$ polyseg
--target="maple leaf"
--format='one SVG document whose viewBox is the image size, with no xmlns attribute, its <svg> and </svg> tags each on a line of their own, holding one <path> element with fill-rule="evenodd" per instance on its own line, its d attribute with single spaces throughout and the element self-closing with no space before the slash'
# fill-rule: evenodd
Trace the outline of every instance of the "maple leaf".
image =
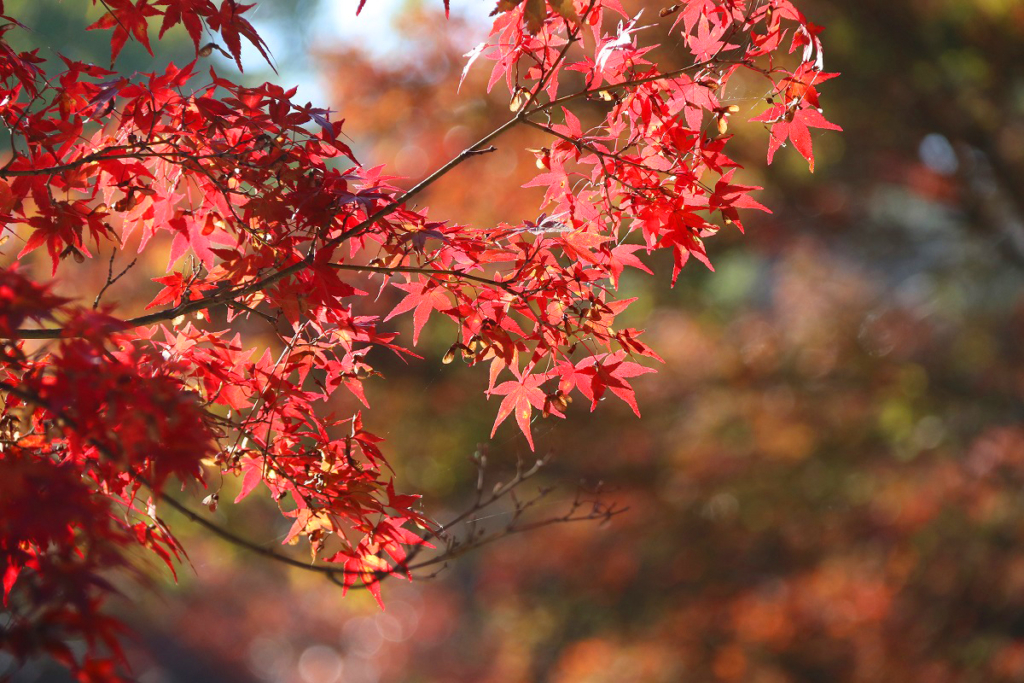
<svg viewBox="0 0 1024 683">
<path fill-rule="evenodd" d="M 627 379 L 654 372 L 652 368 L 645 367 L 635 362 L 626 360 L 626 353 L 621 351 L 613 354 L 587 357 L 575 364 L 565 361 L 559 363 L 555 372 L 561 377 L 559 387 L 565 394 L 575 388 L 591 401 L 591 412 L 595 409 L 607 389 L 626 402 L 639 418 L 640 413 L 633 390 Z"/>
<path fill-rule="evenodd" d="M 161 291 L 145 308 L 146 310 L 166 304 L 179 305 L 186 291 L 190 289 L 197 293 L 211 289 L 215 286 L 202 281 L 190 278 L 186 279 L 179 271 L 170 275 L 153 279 L 153 281 L 165 285 Z"/>
<path fill-rule="evenodd" d="M 628 244 L 622 243 L 607 251 L 606 259 L 613 286 L 618 288 L 619 280 L 626 266 L 631 266 L 649 274 L 653 273 L 635 254 L 636 251 L 644 248 L 643 245 L 635 244 Z"/>
<path fill-rule="evenodd" d="M 432 311 L 436 310 L 441 311 L 447 310 L 452 307 L 447 290 L 431 280 L 425 278 L 419 282 L 415 282 L 404 284 L 398 283 L 393 286 L 408 292 L 407 296 L 390 312 L 384 320 L 389 320 L 402 313 L 415 309 L 413 314 L 414 326 L 413 345 L 417 344 L 419 336 Z"/>
<path fill-rule="evenodd" d="M 696 35 L 687 35 L 687 43 L 697 62 L 707 61 L 721 52 L 737 48 L 738 45 L 725 43 L 721 38 L 728 28 L 723 25 L 712 29 L 706 15 L 702 15 L 698 23 Z"/>
<path fill-rule="evenodd" d="M 387 571 L 391 573 L 402 572 L 408 579 L 413 580 L 407 564 L 408 554 L 405 550 L 405 546 L 415 547 L 420 546 L 434 549 L 434 545 L 422 538 L 414 532 L 401 526 L 408 520 L 419 524 L 417 518 L 401 516 L 382 519 L 373 529 L 373 544 L 369 547 L 377 547 L 377 553 L 383 552 L 390 556 L 395 563 L 395 567 L 388 567 Z"/>
<path fill-rule="evenodd" d="M 341 551 L 326 560 L 329 562 L 342 564 L 344 575 L 342 583 L 344 595 L 355 583 L 358 578 L 374 598 L 381 610 L 385 609 L 380 587 L 380 578 L 391 573 L 391 568 L 385 560 L 365 548 L 361 547 L 355 551 Z"/>
<path fill-rule="evenodd" d="M 179 216 L 171 219 L 168 224 L 176 233 L 169 251 L 169 258 L 167 267 L 169 271 L 173 266 L 190 247 L 193 251 L 210 270 L 214 267 L 215 259 L 211 244 L 215 240 L 222 242 L 226 241 L 222 231 L 214 226 L 222 221 L 214 219 L 215 213 L 211 212 L 202 224 L 190 216 Z"/>
<path fill-rule="evenodd" d="M 814 70 L 823 71 L 823 51 L 819 35 L 825 28 L 805 20 L 801 22 L 799 27 L 794 36 L 790 50 L 790 54 L 799 47 L 803 46 L 802 64 L 812 64 L 811 57 L 816 56 L 813 64 Z"/>
<path fill-rule="evenodd" d="M 511 369 L 516 378 L 499 384 L 488 391 L 488 395 L 500 395 L 504 396 L 492 428 L 491 437 L 495 434 L 498 427 L 508 416 L 514 412 L 517 423 L 529 443 L 531 450 L 535 450 L 530 427 L 530 420 L 533 408 L 545 410 L 546 393 L 538 387 L 550 378 L 550 373 L 532 373 L 529 365 L 522 374 L 514 365 Z M 551 413 L 562 417 L 560 413 L 552 410 Z"/>
<path fill-rule="evenodd" d="M 776 104 L 760 115 L 750 120 L 772 124 L 766 162 L 771 165 L 776 151 L 783 146 L 787 139 L 791 140 L 798 151 L 809 163 L 809 170 L 814 173 L 814 159 L 809 126 L 830 130 L 842 131 L 841 127 L 826 120 L 816 108 L 806 108 L 794 110 L 782 104 Z"/>
<path fill-rule="evenodd" d="M 643 12 L 642 8 L 635 17 L 624 23 L 619 21 L 616 36 L 606 41 L 598 52 L 595 61 L 595 66 L 598 71 L 603 71 L 608 67 L 608 63 L 611 57 L 615 52 L 632 48 L 635 40 L 633 32 L 652 27 L 650 25 L 637 27 L 638 22 Z"/>
<path fill-rule="evenodd" d="M 264 468 L 264 460 L 251 457 L 246 457 L 241 460 L 240 466 L 243 474 L 241 487 L 234 501 L 237 504 L 247 497 L 263 480 Z"/>
<path fill-rule="evenodd" d="M 523 5 L 523 20 L 529 32 L 535 34 L 540 31 L 547 16 L 547 5 L 558 14 L 568 20 L 579 20 L 571 0 L 547 0 L 546 4 L 544 0 L 500 0 L 490 15 L 509 12 Z"/>
<path fill-rule="evenodd" d="M 681 85 L 673 94 L 670 100 L 674 111 L 679 109 L 683 110 L 687 126 L 695 130 L 700 129 L 705 111 L 711 111 L 719 108 L 719 101 L 710 88 L 703 84 L 692 81 L 684 74 L 680 79 Z"/>
<path fill-rule="evenodd" d="M 210 4 L 209 0 L 160 0 L 160 4 L 166 5 L 164 15 L 159 34 L 160 39 L 167 30 L 179 23 L 183 24 L 194 44 L 194 48 L 198 52 L 200 48 L 199 44 L 203 26 L 201 16 L 209 13 Z"/>
<path fill-rule="evenodd" d="M 23 277 L 13 269 L 0 269 L 0 334 L 11 336 L 26 318 L 38 321 L 52 319 L 54 311 L 71 300 L 49 294 L 50 286 L 33 283 Z"/>
<path fill-rule="evenodd" d="M 839 73 L 827 73 L 816 69 L 812 64 L 803 63 L 793 73 L 780 81 L 777 87 L 777 91 L 784 94 L 786 104 L 791 107 L 805 107 L 817 109 L 820 107 L 817 86 L 840 75 Z"/>
<path fill-rule="evenodd" d="M 234 0 L 223 0 L 218 11 L 207 17 L 207 22 L 211 30 L 219 31 L 223 38 L 240 71 L 242 70 L 240 36 L 246 38 L 260 53 L 270 66 L 274 68 L 269 55 L 267 45 L 254 29 L 250 22 L 242 17 L 243 13 L 255 6 L 255 4 L 243 5 L 238 3 Z"/>
<path fill-rule="evenodd" d="M 132 4 L 130 0 L 113 0 L 106 3 L 109 11 L 97 21 L 87 27 L 87 30 L 106 29 L 114 29 L 111 41 L 112 54 L 111 59 L 111 65 L 115 62 L 120 52 L 129 38 L 133 37 L 144 45 L 149 54 L 153 55 L 148 34 L 148 22 L 147 17 L 160 15 L 160 11 L 148 4 L 148 0 L 137 0 L 137 4 Z"/>
<path fill-rule="evenodd" d="M 683 22 L 683 31 L 684 35 L 690 33 L 700 18 L 708 16 L 707 14 L 716 10 L 716 5 L 715 0 L 688 0 L 682 4 L 682 8 L 672 25 L 670 31 L 674 30 L 679 23 Z"/>
<path fill-rule="evenodd" d="M 424 528 L 430 528 L 430 522 L 416 511 L 412 510 L 411 506 L 417 503 L 423 497 L 419 495 L 397 494 L 396 495 L 392 479 L 387 483 L 386 492 L 388 500 L 386 505 L 395 510 L 410 520 Z"/>
<path fill-rule="evenodd" d="M 474 63 L 483 53 L 488 46 L 488 42 L 484 41 L 475 46 L 473 49 L 463 55 L 467 60 L 462 72 L 456 92 L 460 92 L 465 79 Z"/>
<path fill-rule="evenodd" d="M 561 245 L 566 255 L 573 259 L 577 259 L 594 264 L 598 263 L 598 257 L 594 255 L 594 250 L 614 239 L 610 236 L 598 234 L 589 231 L 584 227 L 573 231 L 560 234 L 556 239 Z"/>
<path fill-rule="evenodd" d="M 744 229 L 737 209 L 752 209 L 772 213 L 770 209 L 759 203 L 748 194 L 752 191 L 764 189 L 758 186 L 733 185 L 731 181 L 737 169 L 731 169 L 717 181 L 713 192 L 709 199 L 708 207 L 710 211 L 720 210 L 727 223 L 734 223 L 742 233 Z"/>
</svg>

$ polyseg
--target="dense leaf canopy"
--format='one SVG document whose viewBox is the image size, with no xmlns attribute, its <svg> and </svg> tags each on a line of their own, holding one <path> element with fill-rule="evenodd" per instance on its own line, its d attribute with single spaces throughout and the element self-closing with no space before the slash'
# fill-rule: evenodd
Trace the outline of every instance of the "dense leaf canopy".
<svg viewBox="0 0 1024 683">
<path fill-rule="evenodd" d="M 243 41 L 268 59 L 267 46 L 249 21 L 253 7 L 228 0 L 106 0 L 102 16 L 86 28 L 110 32 L 110 69 L 62 55 L 56 64 L 2 42 L 0 113 L 10 138 L 0 173 L 0 212 L 11 255 L 0 275 L 3 410 L 0 414 L 4 603 L 10 614 L 0 645 L 21 659 L 46 652 L 87 680 L 112 678 L 120 658 L 117 623 L 103 611 L 112 569 L 129 566 L 125 549 L 141 544 L 174 568 L 186 554 L 162 515 L 173 509 L 222 539 L 277 561 L 324 575 L 344 589 L 364 586 L 382 603 L 380 581 L 462 552 L 450 544 L 431 560 L 415 560 L 446 531 L 418 508 L 418 496 L 398 493 L 381 438 L 364 428 L 367 394 L 387 353 L 414 364 L 423 360 L 413 349 L 432 319 L 446 320 L 452 345 L 440 360 L 487 366 L 486 396 L 499 398 L 491 436 L 511 417 L 533 451 L 532 423 L 538 415 L 562 417 L 575 396 L 596 408 L 601 398 L 616 397 L 640 414 L 632 383 L 663 360 L 625 320 L 636 299 L 617 295 L 627 272 L 650 272 L 642 257 L 662 250 L 672 257 L 672 284 L 691 257 L 711 268 L 706 241 L 732 225 L 742 231 L 746 210 L 768 211 L 736 176 L 740 165 L 728 155 L 736 106 L 723 96 L 737 86 L 762 92 L 769 164 L 788 139 L 814 170 L 810 128 L 839 129 L 820 113 L 818 86 L 836 74 L 824 72 L 820 30 L 788 1 L 687 1 L 650 18 L 613 0 L 500 2 L 489 38 L 471 52 L 463 74 L 489 63 L 488 88 L 508 88 L 509 117 L 407 188 L 388 168 L 358 161 L 335 111 L 293 101 L 296 92 L 271 83 L 240 85 L 204 62 L 215 50 L 230 55 L 240 70 Z M 537 219 L 476 225 L 430 215 L 413 200 L 457 169 L 485 159 L 511 130 L 528 129 L 541 140 L 531 151 L 539 172 L 523 186 L 539 190 Z M 306 559 L 262 546 L 200 514 L 175 489 L 216 511 L 225 478 L 240 478 L 235 504 L 253 496 L 271 499 L 291 525 L 283 544 L 308 543 Z M 154 53 L 159 37 L 181 26 L 192 43 L 194 60 L 145 74 L 116 70 L 129 40 Z M 659 41 L 673 41 L 686 57 L 659 63 Z M 142 311 L 123 285 L 156 288 Z M 89 292 L 91 265 L 106 258 L 106 277 Z M 562 521 L 610 516 L 601 505 Z M 3 15 L 5 33 L 25 31 L 17 16 Z M 411 345 L 394 324 L 412 318 Z M 67 647 L 70 638 L 85 638 L 84 656 Z"/>
</svg>

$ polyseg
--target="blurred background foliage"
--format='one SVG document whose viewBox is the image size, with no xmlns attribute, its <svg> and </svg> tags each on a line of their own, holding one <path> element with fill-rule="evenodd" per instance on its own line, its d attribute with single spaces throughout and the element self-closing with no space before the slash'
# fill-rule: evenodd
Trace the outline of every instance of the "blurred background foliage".
<svg viewBox="0 0 1024 683">
<path fill-rule="evenodd" d="M 508 539 L 460 558 L 437 578 L 422 582 L 388 581 L 385 613 L 359 594 L 345 598 L 319 578 L 260 562 L 178 524 L 193 566 L 158 599 L 140 592 L 124 612 L 141 635 L 131 652 L 141 681 L 262 681 L 288 683 L 746 681 L 769 683 L 856 681 L 1024 681 L 1024 53 L 1024 6 L 1017 0 L 801 0 L 800 7 L 825 30 L 826 68 L 844 75 L 824 88 L 823 106 L 846 133 L 817 135 L 818 172 L 812 177 L 791 148 L 765 170 L 766 130 L 734 116 L 746 184 L 764 185 L 760 200 L 775 213 L 749 218 L 747 236 L 724 233 L 708 245 L 716 274 L 692 263 L 670 290 L 669 264 L 653 260 L 657 276 L 625 279 L 622 294 L 641 297 L 634 320 L 667 363 L 636 382 L 643 420 L 617 402 L 571 406 L 569 419 L 536 424 L 538 451 L 554 455 L 542 482 L 557 487 L 535 513 L 557 516 L 582 486 L 606 482 L 605 497 L 631 509 L 606 525 L 559 525 Z M 416 180 L 508 117 L 506 94 L 483 95 L 488 67 L 479 64 L 456 93 L 464 53 L 484 37 L 487 27 L 458 13 L 445 23 L 439 3 L 409 2 L 391 10 L 388 45 L 329 41 L 313 30 L 327 9 L 308 2 L 276 9 L 268 0 L 267 20 L 279 45 L 312 47 L 311 59 L 277 49 L 282 73 L 315 67 L 323 99 L 342 115 L 360 160 Z M 405 365 L 380 357 L 385 377 L 371 389 L 370 425 L 386 437 L 403 489 L 423 491 L 426 511 L 441 522 L 467 506 L 477 472 L 470 457 L 485 440 L 497 405 L 480 400 L 487 380 L 480 372 L 438 362 L 455 333 L 442 322 L 420 343 L 427 362 Z M 538 195 L 516 188 L 537 172 L 527 148 L 543 145 L 528 129 L 503 136 L 497 151 L 466 164 L 422 198 L 434 217 L 472 225 L 535 218 Z M 266 529 L 267 542 L 284 533 L 276 516 L 250 503 L 219 508 L 218 518 L 241 529 Z M 489 482 L 506 478 L 526 446 L 507 424 L 489 446 Z M 79 41 L 80 4 L 64 3 L 27 23 L 74 24 L 56 44 Z M 736 89 L 731 100 L 753 117 L 761 93 Z M 25 681 L 49 676 L 41 663 L 18 675 Z M 499 510 L 481 523 L 500 526 L 509 516 Z"/>
</svg>

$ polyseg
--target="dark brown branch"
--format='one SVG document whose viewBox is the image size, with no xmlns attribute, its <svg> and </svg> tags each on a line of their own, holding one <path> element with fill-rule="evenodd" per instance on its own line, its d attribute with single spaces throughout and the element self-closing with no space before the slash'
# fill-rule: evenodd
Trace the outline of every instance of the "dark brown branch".
<svg viewBox="0 0 1024 683">
<path fill-rule="evenodd" d="M 394 273 L 415 273 L 433 276 L 444 275 L 494 286 L 510 291 L 510 283 L 515 280 L 500 281 L 478 276 L 455 270 L 435 269 L 410 266 L 397 266 L 393 267 L 352 264 L 330 264 L 330 267 L 340 270 L 347 270 L 359 272 L 369 272 L 389 274 Z"/>
<path fill-rule="evenodd" d="M 578 513 L 585 504 L 579 493 L 565 514 L 526 524 L 519 524 L 522 515 L 548 494 L 549 490 L 543 489 L 533 498 L 522 502 L 516 497 L 515 490 L 538 474 L 547 459 L 538 460 L 526 470 L 518 461 L 516 475 L 506 483 L 496 485 L 489 495 L 483 495 L 485 458 L 480 456 L 476 460 L 479 469 L 476 500 L 469 508 L 431 534 L 442 539 L 455 526 L 465 521 L 470 522 L 470 535 L 464 540 L 448 535 L 445 550 L 433 557 L 418 563 L 414 562 L 426 545 L 414 546 L 405 561 L 384 572 L 376 572 L 375 577 L 378 582 L 394 574 L 404 574 L 410 571 L 446 563 L 452 558 L 505 537 L 555 524 L 583 521 L 605 521 L 624 511 L 595 499 L 589 512 Z M 163 493 L 158 498 L 189 520 L 199 525 L 219 538 L 243 549 L 291 567 L 325 575 L 337 584 L 339 575 L 354 574 L 364 576 L 363 572 L 353 572 L 328 564 L 306 563 L 245 538 L 211 521 L 179 501 Z M 505 498 L 511 498 L 514 504 L 511 521 L 502 529 L 484 536 L 477 536 L 474 516 Z M 0 389 L 19 397 L 27 403 L 50 411 L 65 425 L 77 430 L 74 419 L 47 404 L 41 397 L 12 384 L 0 380 Z M 109 447 L 83 434 L 84 438 L 107 458 L 119 460 Z M 153 490 L 152 486 L 141 474 L 133 473 L 134 479 L 139 483 Z"/>
<path fill-rule="evenodd" d="M 266 289 L 281 280 L 299 272 L 311 264 L 314 253 L 312 251 L 307 257 L 253 282 L 237 288 L 225 287 L 215 294 L 182 303 L 172 308 L 123 321 L 127 327 L 136 327 L 165 321 L 213 306 L 226 303 L 234 299 Z M 465 160 L 473 156 L 494 139 L 520 122 L 523 113 L 515 117 L 500 126 L 457 155 L 409 190 L 359 223 L 326 243 L 325 248 L 332 248 L 361 233 L 381 219 L 422 192 Z M 23 339 L 57 339 L 63 335 L 63 328 L 47 328 L 43 329 L 20 329 L 13 336 Z"/>
<path fill-rule="evenodd" d="M 712 66 L 730 64 L 742 64 L 750 66 L 747 62 L 740 60 L 721 60 L 713 58 L 708 60 L 667 72 L 613 84 L 609 84 L 596 88 L 586 89 L 565 95 L 542 105 L 537 106 L 525 113 L 529 115 L 549 110 L 559 105 L 582 98 L 589 97 L 603 93 L 661 80 L 672 79 L 689 72 L 696 71 Z"/>
<path fill-rule="evenodd" d="M 98 163 L 109 160 L 155 158 L 166 159 L 171 156 L 181 158 L 185 161 L 199 161 L 211 159 L 231 158 L 239 153 L 226 151 L 200 155 L 192 154 L 176 149 L 161 152 L 155 151 L 142 151 L 156 145 L 172 145 L 172 140 L 157 140 L 129 145 L 112 146 L 65 163 L 47 167 L 13 170 L 6 168 L 0 170 L 0 177 L 50 175 L 77 168 L 90 163 Z M 116 150 L 133 150 L 139 150 L 120 152 Z"/>
<path fill-rule="evenodd" d="M 95 298 L 92 307 L 95 311 L 98 307 L 101 299 L 107 289 L 121 279 L 130 269 L 136 265 L 138 258 L 134 258 L 130 263 L 115 276 L 113 274 L 113 267 L 114 259 L 117 253 L 116 249 L 112 250 L 108 266 L 108 273 L 106 281 L 104 285 Z"/>
</svg>

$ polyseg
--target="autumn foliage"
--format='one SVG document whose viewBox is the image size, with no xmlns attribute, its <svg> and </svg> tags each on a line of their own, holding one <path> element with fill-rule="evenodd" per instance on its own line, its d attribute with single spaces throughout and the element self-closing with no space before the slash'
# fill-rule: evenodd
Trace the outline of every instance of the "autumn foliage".
<svg viewBox="0 0 1024 683">
<path fill-rule="evenodd" d="M 0 415 L 0 553 L 7 624 L 0 633 L 0 646 L 21 659 L 48 652 L 87 680 L 111 678 L 117 666 L 119 625 L 103 611 L 113 569 L 133 570 L 127 548 L 143 546 L 174 568 L 186 553 L 160 515 L 170 507 L 223 539 L 273 559 L 322 573 L 343 588 L 367 587 L 380 602 L 380 580 L 416 568 L 410 559 L 433 542 L 438 528 L 418 507 L 418 496 L 398 493 L 379 437 L 367 431 L 345 395 L 369 409 L 363 384 L 375 381 L 380 353 L 421 363 L 413 348 L 430 318 L 448 320 L 453 344 L 441 360 L 487 366 L 487 395 L 498 401 L 492 436 L 510 416 L 533 450 L 532 422 L 540 415 L 562 417 L 569 402 L 579 397 L 593 409 L 604 396 L 615 396 L 640 415 L 631 382 L 662 360 L 636 330 L 617 321 L 634 300 L 615 294 L 626 268 L 650 272 L 641 257 L 661 249 L 673 254 L 672 282 L 691 257 L 711 268 L 705 241 L 726 226 L 743 227 L 741 209 L 764 210 L 726 152 L 735 108 L 721 99 L 737 79 L 757 79 L 768 108 L 755 119 L 767 129 L 769 162 L 788 139 L 814 170 L 810 128 L 838 129 L 820 114 L 817 86 L 836 74 L 825 73 L 818 28 L 788 1 L 690 0 L 651 17 L 633 14 L 615 0 L 499 2 L 491 36 L 468 54 L 466 69 L 491 67 L 490 85 L 510 92 L 510 118 L 409 188 L 384 168 L 356 160 L 334 112 L 291 100 L 296 93 L 272 84 L 241 86 L 202 62 L 215 50 L 229 53 L 240 69 L 243 39 L 267 57 L 266 46 L 248 21 L 253 5 L 199 0 L 107 0 L 107 13 L 89 29 L 111 31 L 111 69 L 72 60 L 45 66 L 37 51 L 18 53 L 2 42 L 0 112 L 10 137 L 0 172 L 0 208 L 10 255 L 0 277 L 3 411 Z M 526 186 L 544 190 L 537 219 L 471 227 L 414 205 L 417 194 L 485 154 L 512 128 L 533 129 L 538 173 Z M 284 544 L 308 543 L 305 559 L 260 546 L 220 527 L 171 492 L 182 491 L 216 510 L 225 476 L 241 479 L 235 504 L 250 496 L 269 497 L 292 523 Z M 181 25 L 191 39 L 196 60 L 155 73 L 123 75 L 114 70 L 123 45 L 134 39 L 153 53 L 151 39 Z M 138 258 L 167 264 L 144 311 L 113 300 Z M 110 255 L 105 284 L 75 300 L 54 293 L 105 252 Z M 677 40 L 689 54 L 683 67 L 662 70 L 653 59 L 658 41 Z M 66 647 L 69 638 L 85 638 L 84 658 Z M 397 333 L 402 318 L 412 318 L 409 343 Z M 4 32 L 25 30 L 15 17 L 4 16 Z M 377 299 L 394 302 L 383 316 L 373 309 Z"/>
</svg>

